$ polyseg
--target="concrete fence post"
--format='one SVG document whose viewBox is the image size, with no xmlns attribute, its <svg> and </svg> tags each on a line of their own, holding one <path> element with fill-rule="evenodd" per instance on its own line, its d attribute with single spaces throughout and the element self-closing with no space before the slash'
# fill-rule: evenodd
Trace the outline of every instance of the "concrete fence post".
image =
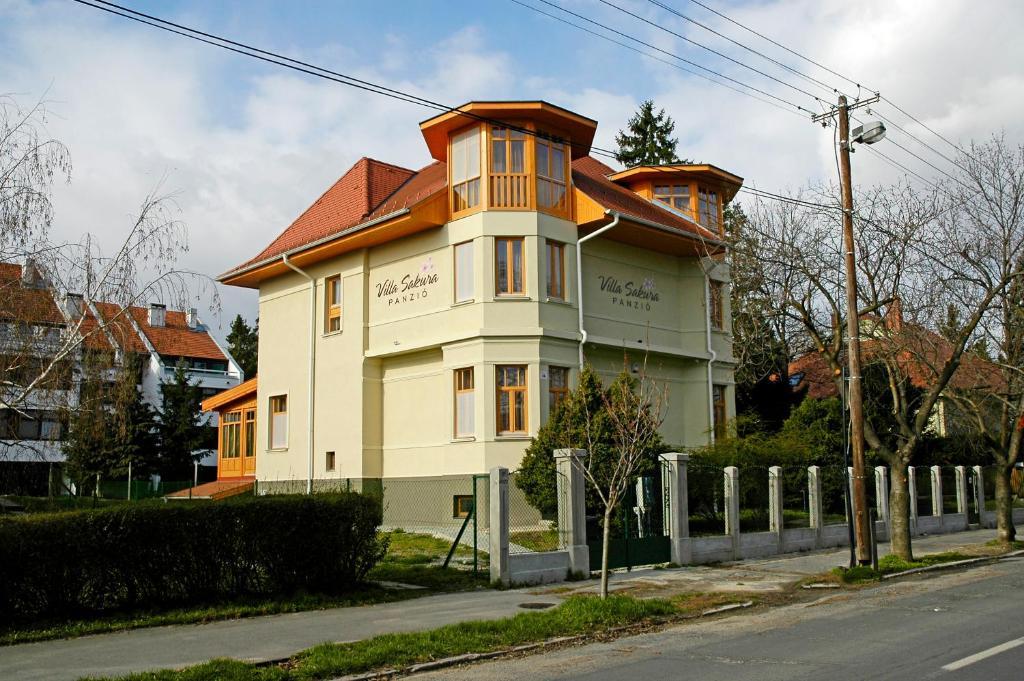
<svg viewBox="0 0 1024 681">
<path fill-rule="evenodd" d="M 570 570 L 573 574 L 590 575 L 589 553 L 586 536 L 585 481 L 583 470 L 583 459 L 588 455 L 585 449 L 558 449 L 553 452 L 556 463 L 556 478 L 558 509 L 558 542 L 559 549 L 568 551 Z"/>
<path fill-rule="evenodd" d="M 985 499 L 983 470 L 982 466 L 977 465 L 972 467 L 974 483 L 974 501 L 978 515 L 979 521 L 979 526 L 983 528 L 986 526 L 985 521 Z"/>
<path fill-rule="evenodd" d="M 938 519 L 940 529 L 943 525 L 943 500 L 942 485 L 941 466 L 931 466 L 931 481 L 932 493 L 931 497 L 932 505 L 932 514 Z"/>
<path fill-rule="evenodd" d="M 955 466 L 956 497 L 957 503 L 957 513 L 966 515 L 968 511 L 967 486 L 967 479 L 966 466 Z"/>
<path fill-rule="evenodd" d="M 689 533 L 688 502 L 688 453 L 670 452 L 661 455 L 667 477 L 669 504 L 669 514 L 667 519 L 670 544 L 670 561 L 678 565 L 686 565 L 692 562 L 692 550 Z"/>
<path fill-rule="evenodd" d="M 777 535 L 778 550 L 781 554 L 783 545 L 784 512 L 782 467 L 772 465 L 769 469 L 769 531 Z"/>
<path fill-rule="evenodd" d="M 820 469 L 817 465 L 808 467 L 808 491 L 810 519 L 810 527 L 815 528 L 820 536 L 823 525 L 823 514 L 822 491 Z"/>
<path fill-rule="evenodd" d="M 729 466 L 724 469 L 725 534 L 732 537 L 733 553 L 738 556 L 739 548 L 740 520 L 739 515 L 739 496 L 738 468 L 734 466 Z"/>
<path fill-rule="evenodd" d="M 908 482 L 909 510 L 909 518 L 911 534 L 916 534 L 918 522 L 917 491 L 916 470 L 914 466 L 908 466 L 907 472 Z"/>
<path fill-rule="evenodd" d="M 875 469 L 876 497 L 876 508 L 878 516 L 878 520 L 883 521 L 888 525 L 889 519 L 889 494 L 888 471 L 887 467 L 878 465 Z"/>
<path fill-rule="evenodd" d="M 508 468 L 497 467 L 490 470 L 489 547 L 490 578 L 492 582 L 497 582 L 507 586 L 510 584 L 509 548 L 509 531 Z"/>
</svg>

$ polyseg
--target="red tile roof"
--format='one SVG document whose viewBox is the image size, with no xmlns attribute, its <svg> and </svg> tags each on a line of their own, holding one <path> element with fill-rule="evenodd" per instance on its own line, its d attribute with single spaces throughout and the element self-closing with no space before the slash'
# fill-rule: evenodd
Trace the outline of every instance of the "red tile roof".
<svg viewBox="0 0 1024 681">
<path fill-rule="evenodd" d="M 194 329 L 188 326 L 185 312 L 166 309 L 165 326 L 153 326 L 148 323 L 148 308 L 132 306 L 128 309 L 132 317 L 157 352 L 163 356 L 179 356 L 196 358 L 226 360 L 226 357 L 206 330 Z"/>
<path fill-rule="evenodd" d="M 577 188 L 606 209 L 618 212 L 627 218 L 631 217 L 654 222 L 689 236 L 720 241 L 722 237 L 679 215 L 661 206 L 610 180 L 608 176 L 616 173 L 613 169 L 590 156 L 575 160 L 572 165 L 573 180 Z"/>
<path fill-rule="evenodd" d="M 37 288 L 25 287 L 22 283 L 22 266 L 10 263 L 0 263 L 0 318 L 15 320 L 38 324 L 65 325 L 65 319 L 57 305 L 49 288 Z"/>
<path fill-rule="evenodd" d="M 148 350 L 129 320 L 126 315 L 122 312 L 123 308 L 117 304 L 102 302 L 95 302 L 94 306 L 105 323 L 107 331 L 113 336 L 115 341 L 123 351 L 139 354 L 148 354 Z"/>
<path fill-rule="evenodd" d="M 418 172 L 364 157 L 353 166 L 259 254 L 236 269 L 280 255 L 294 248 L 309 244 L 383 214 L 382 207 L 389 206 L 389 212 L 407 207 L 425 196 L 422 191 L 437 183 L 412 180 L 427 172 L 431 180 L 436 180 L 438 163 L 434 163 Z M 446 173 L 442 172 L 443 180 L 446 184 Z"/>
</svg>

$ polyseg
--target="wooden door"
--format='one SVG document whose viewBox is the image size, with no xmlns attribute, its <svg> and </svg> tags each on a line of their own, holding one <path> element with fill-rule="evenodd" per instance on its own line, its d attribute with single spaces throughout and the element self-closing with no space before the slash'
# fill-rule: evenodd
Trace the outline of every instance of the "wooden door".
<svg viewBox="0 0 1024 681">
<path fill-rule="evenodd" d="M 244 415 L 242 439 L 242 452 L 241 475 L 246 476 L 254 476 L 256 471 L 256 412 L 255 408 L 248 408 L 244 410 Z"/>
<path fill-rule="evenodd" d="M 221 414 L 219 444 L 218 479 L 242 476 L 242 411 L 233 411 Z"/>
</svg>

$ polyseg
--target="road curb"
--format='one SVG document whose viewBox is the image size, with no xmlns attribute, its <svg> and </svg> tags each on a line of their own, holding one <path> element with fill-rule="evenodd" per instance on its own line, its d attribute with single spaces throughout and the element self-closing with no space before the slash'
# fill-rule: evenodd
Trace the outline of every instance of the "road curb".
<svg viewBox="0 0 1024 681">
<path fill-rule="evenodd" d="M 911 575 L 961 567 L 967 567 L 980 564 L 997 562 L 1006 558 L 1018 557 L 1024 554 L 1024 550 L 1018 550 L 1004 554 L 993 556 L 985 556 L 944 563 L 939 563 L 934 565 L 915 568 L 895 573 L 886 574 L 881 576 L 881 580 L 883 581 Z"/>
<path fill-rule="evenodd" d="M 517 646 L 500 650 L 480 653 L 469 653 L 415 664 L 404 668 L 373 671 L 333 678 L 328 681 L 372 681 L 445 668 L 467 663 L 538 650 L 589 640 L 593 636 L 586 634 L 572 636 L 558 637 L 539 642 Z M 696 614 L 680 618 L 658 618 L 643 622 L 604 630 L 601 634 L 621 634 L 634 630 L 641 630 L 652 625 L 661 625 L 681 621 L 690 621 L 735 610 L 749 608 L 754 605 L 754 601 L 747 601 L 740 603 L 733 603 L 708 609 Z"/>
</svg>

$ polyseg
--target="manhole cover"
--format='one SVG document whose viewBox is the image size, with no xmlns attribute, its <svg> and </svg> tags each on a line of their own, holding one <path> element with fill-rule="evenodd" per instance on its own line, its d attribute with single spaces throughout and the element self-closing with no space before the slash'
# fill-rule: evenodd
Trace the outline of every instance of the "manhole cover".
<svg viewBox="0 0 1024 681">
<path fill-rule="evenodd" d="M 555 603 L 543 602 L 531 602 L 529 603 L 525 603 L 519 604 L 518 608 L 529 609 L 537 609 L 535 610 L 547 609 L 555 606 Z"/>
</svg>

